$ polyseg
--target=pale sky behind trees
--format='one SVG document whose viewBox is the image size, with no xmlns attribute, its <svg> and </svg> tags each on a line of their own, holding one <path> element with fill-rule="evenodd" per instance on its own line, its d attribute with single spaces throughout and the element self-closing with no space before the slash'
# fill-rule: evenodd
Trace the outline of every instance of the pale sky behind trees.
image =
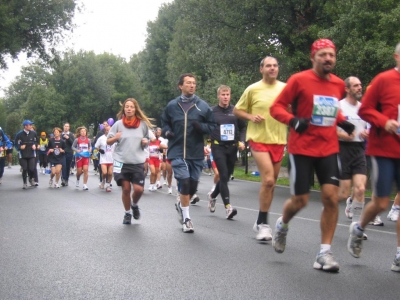
<svg viewBox="0 0 400 300">
<path fill-rule="evenodd" d="M 62 51 L 72 48 L 76 52 L 80 50 L 90 51 L 93 50 L 97 55 L 106 52 L 121 56 L 128 60 L 131 55 L 144 49 L 145 45 L 147 22 L 157 19 L 158 11 L 162 4 L 172 2 L 172 0 L 148 0 L 144 1 L 136 0 L 78 0 L 79 4 L 84 3 L 85 9 L 82 13 L 76 12 L 74 19 L 74 23 L 78 26 L 64 43 L 57 48 Z M 25 54 L 21 54 L 17 61 L 8 60 L 8 70 L 0 70 L 0 86 L 6 88 L 13 79 L 20 74 L 20 68 L 28 63 Z M 0 89 L 0 97 L 5 95 Z"/>
</svg>

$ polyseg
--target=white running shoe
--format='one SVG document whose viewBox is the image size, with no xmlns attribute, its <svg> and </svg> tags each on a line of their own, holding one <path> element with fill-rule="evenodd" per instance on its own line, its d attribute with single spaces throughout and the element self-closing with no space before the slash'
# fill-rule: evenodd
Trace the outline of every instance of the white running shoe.
<svg viewBox="0 0 400 300">
<path fill-rule="evenodd" d="M 100 190 L 101 189 L 104 189 L 105 185 L 104 182 L 101 182 L 99 185 Z"/>
<path fill-rule="evenodd" d="M 389 219 L 391 221 L 396 222 L 398 220 L 399 214 L 400 209 L 398 208 L 394 208 L 392 205 L 392 207 L 388 215 L 387 214 L 387 219 Z"/>
<path fill-rule="evenodd" d="M 286 245 L 286 240 L 287 234 L 289 229 L 279 228 L 280 227 L 279 225 L 282 221 L 282 216 L 277 219 L 275 227 L 275 232 L 273 238 L 272 245 L 277 253 L 283 253 L 285 249 Z"/>
<path fill-rule="evenodd" d="M 226 219 L 232 219 L 237 213 L 237 212 L 236 208 L 233 208 L 230 204 L 227 209 L 226 207 Z"/>
<path fill-rule="evenodd" d="M 168 194 L 172 194 L 172 187 L 168 187 Z"/>
<path fill-rule="evenodd" d="M 83 185 L 83 190 L 88 190 L 88 188 L 86 184 Z"/>
<path fill-rule="evenodd" d="M 208 208 L 211 213 L 214 213 L 216 209 L 216 199 L 211 197 L 212 192 L 209 192 L 207 195 L 208 201 L 209 199 Z"/>
<path fill-rule="evenodd" d="M 60 188 L 59 184 L 57 183 L 55 183 L 54 186 L 54 188 Z"/>
<path fill-rule="evenodd" d="M 76 183 L 76 187 L 79 187 L 79 180 L 77 180 Z"/>
<path fill-rule="evenodd" d="M 373 221 L 369 222 L 369 225 L 378 226 L 384 226 L 384 224 L 379 215 L 377 215 Z"/>
<path fill-rule="evenodd" d="M 193 233 L 194 231 L 193 223 L 192 223 L 191 219 L 186 218 L 182 225 L 183 232 L 186 233 Z"/>
<path fill-rule="evenodd" d="M 261 224 L 257 225 L 257 221 L 253 226 L 253 230 L 257 232 L 258 233 L 256 237 L 257 240 L 260 241 L 268 241 L 272 240 L 272 231 L 269 225 L 267 224 Z"/>
<path fill-rule="evenodd" d="M 345 216 L 346 214 L 347 218 L 352 219 L 354 214 L 352 205 L 352 201 L 351 197 L 348 197 L 346 201 Z"/>
<path fill-rule="evenodd" d="M 108 183 L 105 190 L 107 191 L 105 192 L 111 192 L 111 190 L 112 190 L 110 185 Z"/>
<path fill-rule="evenodd" d="M 53 179 L 50 179 L 49 183 L 49 187 L 52 187 L 53 185 Z"/>
<path fill-rule="evenodd" d="M 317 255 L 316 260 L 314 263 L 313 268 L 316 269 L 325 271 L 330 272 L 338 272 L 340 267 L 339 266 L 339 265 L 334 258 L 332 252 L 328 251 L 329 252 L 320 253 Z"/>
</svg>

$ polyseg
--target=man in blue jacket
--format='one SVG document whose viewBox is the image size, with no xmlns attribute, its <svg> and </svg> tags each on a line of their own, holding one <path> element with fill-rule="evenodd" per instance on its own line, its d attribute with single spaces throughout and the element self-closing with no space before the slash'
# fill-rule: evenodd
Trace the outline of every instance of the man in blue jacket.
<svg viewBox="0 0 400 300">
<path fill-rule="evenodd" d="M 196 80 L 193 74 L 185 73 L 180 76 L 178 86 L 181 91 L 181 95 L 175 99 L 169 102 L 162 116 L 162 131 L 169 140 L 167 157 L 171 162 L 175 178 L 180 182 L 180 200 L 176 204 L 176 209 L 180 215 L 183 228 L 183 232 L 193 233 L 194 229 L 189 213 L 189 203 L 190 199 L 196 192 L 199 179 L 202 171 L 204 156 L 204 135 L 209 134 L 216 126 L 211 108 L 206 102 L 195 95 L 196 85 Z"/>
</svg>

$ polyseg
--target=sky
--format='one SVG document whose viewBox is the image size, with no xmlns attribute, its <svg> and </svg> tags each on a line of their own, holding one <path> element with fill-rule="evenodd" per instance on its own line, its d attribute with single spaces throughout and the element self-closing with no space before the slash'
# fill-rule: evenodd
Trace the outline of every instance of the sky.
<svg viewBox="0 0 400 300">
<path fill-rule="evenodd" d="M 147 22 L 156 20 L 159 9 L 163 4 L 172 2 L 174 0 L 148 0 L 144 1 L 134 0 L 78 0 L 79 3 L 84 3 L 85 9 L 82 13 L 75 13 L 74 21 L 78 26 L 70 36 L 72 36 L 57 48 L 61 51 L 71 48 L 76 51 L 83 50 L 89 51 L 93 50 L 97 55 L 106 52 L 121 56 L 128 60 L 132 54 L 137 53 L 144 49 L 145 45 Z M 11 81 L 20 74 L 20 67 L 28 64 L 25 54 L 21 54 L 17 61 L 8 60 L 8 70 L 0 70 L 0 87 L 3 88 L 8 86 Z M 0 88 L 0 97 L 5 95 Z"/>
</svg>

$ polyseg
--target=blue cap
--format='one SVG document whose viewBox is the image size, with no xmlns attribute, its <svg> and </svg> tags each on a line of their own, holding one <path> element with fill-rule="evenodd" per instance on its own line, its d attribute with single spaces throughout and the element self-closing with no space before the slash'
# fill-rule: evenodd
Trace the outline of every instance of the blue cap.
<svg viewBox="0 0 400 300">
<path fill-rule="evenodd" d="M 29 120 L 24 120 L 22 124 L 23 126 L 30 125 L 34 124 L 35 123 Z"/>
</svg>

